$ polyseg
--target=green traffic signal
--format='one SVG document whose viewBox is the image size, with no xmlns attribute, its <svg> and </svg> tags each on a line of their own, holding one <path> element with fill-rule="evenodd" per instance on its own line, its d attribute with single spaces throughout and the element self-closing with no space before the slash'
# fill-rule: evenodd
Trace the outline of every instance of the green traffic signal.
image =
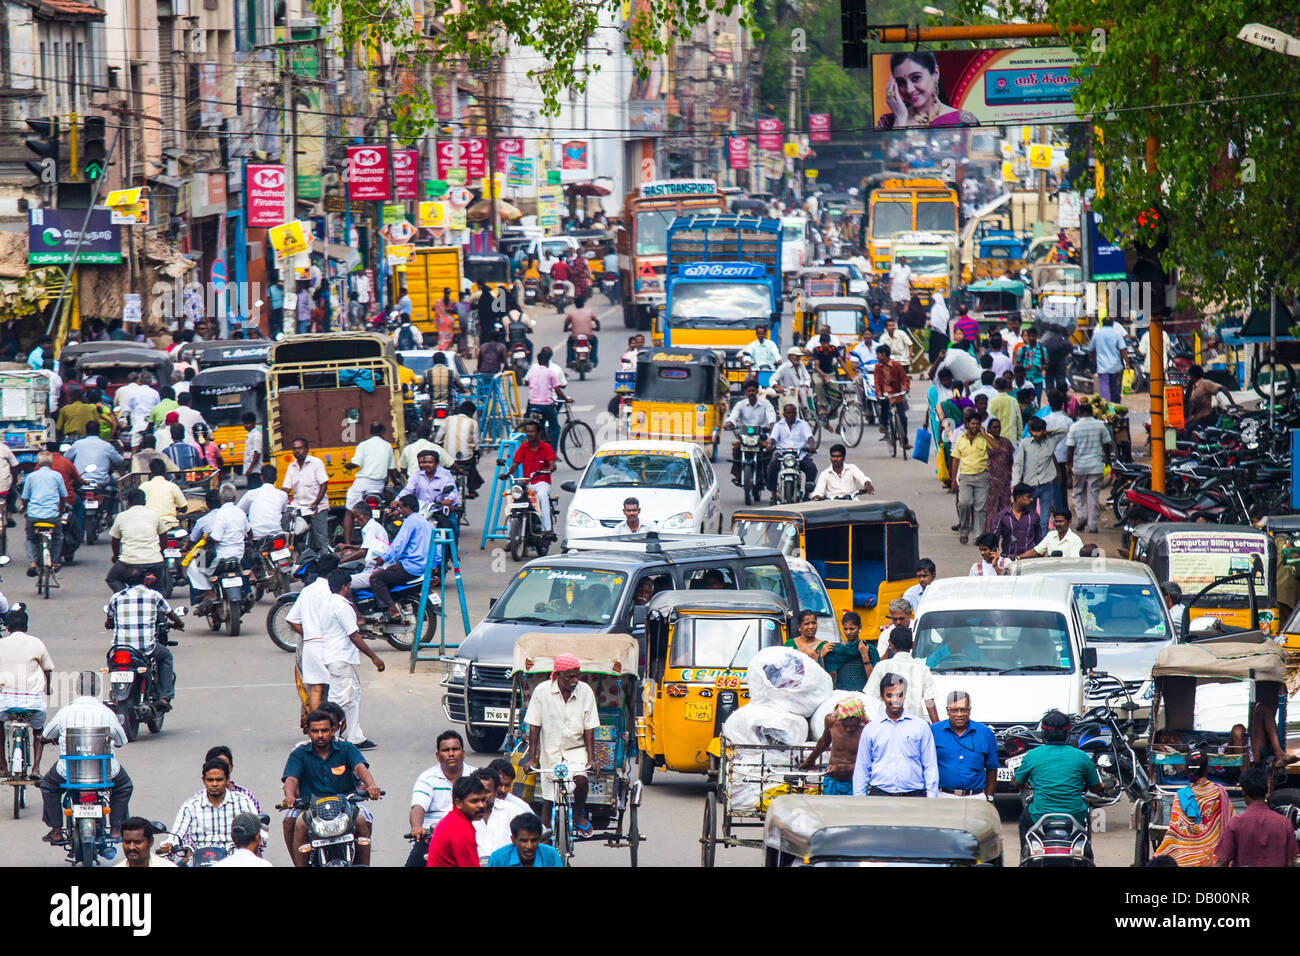
<svg viewBox="0 0 1300 956">
<path fill-rule="evenodd" d="M 88 180 L 93 182 L 101 177 L 106 169 L 107 161 L 105 142 L 106 123 L 103 117 L 90 116 L 83 121 L 80 157 L 84 174 Z"/>
</svg>

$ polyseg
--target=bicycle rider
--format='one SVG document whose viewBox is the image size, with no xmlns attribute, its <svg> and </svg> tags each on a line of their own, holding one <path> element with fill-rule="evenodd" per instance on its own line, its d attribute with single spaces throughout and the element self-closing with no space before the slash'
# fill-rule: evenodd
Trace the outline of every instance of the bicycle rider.
<svg viewBox="0 0 1300 956">
<path fill-rule="evenodd" d="M 885 344 L 877 348 L 878 361 L 874 370 L 875 388 L 879 405 L 882 441 L 888 441 L 893 423 L 892 411 L 897 411 L 904 433 L 898 437 L 906 452 L 909 448 L 906 437 L 907 419 L 907 395 L 910 382 L 906 367 L 891 358 L 891 348 Z"/>
<path fill-rule="evenodd" d="M 32 729 L 34 741 L 30 767 L 24 768 L 27 778 L 38 778 L 44 742 L 40 733 L 45 724 L 46 712 L 45 696 L 50 693 L 50 680 L 54 665 L 46 645 L 39 639 L 27 633 L 28 619 L 26 611 L 20 607 L 9 610 L 6 616 L 7 635 L 0 637 L 0 741 L 5 739 L 3 732 L 6 718 L 17 719 L 25 716 Z M 0 748 L 0 773 L 8 772 L 9 747 Z"/>
<path fill-rule="evenodd" d="M 585 769 L 596 767 L 594 730 L 600 723 L 596 697 L 590 686 L 581 679 L 580 661 L 575 654 L 561 653 L 555 657 L 551 678 L 537 686 L 530 698 L 524 720 L 529 726 L 529 748 L 520 766 L 523 773 L 538 769 L 550 770 L 562 762 L 569 767 L 572 784 L 573 831 L 581 835 L 589 834 L 592 828 L 584 810 L 589 786 Z M 555 779 L 546 773 L 542 779 L 543 821 L 551 821 L 556 788 Z"/>
</svg>

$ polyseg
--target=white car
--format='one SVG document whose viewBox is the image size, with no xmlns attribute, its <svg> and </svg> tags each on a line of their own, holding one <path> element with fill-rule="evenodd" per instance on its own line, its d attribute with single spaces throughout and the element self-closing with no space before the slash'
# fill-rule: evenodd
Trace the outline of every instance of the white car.
<svg viewBox="0 0 1300 956">
<path fill-rule="evenodd" d="M 629 497 L 638 498 L 641 520 L 652 530 L 681 533 L 721 532 L 720 486 L 713 469 L 700 445 L 669 441 L 621 441 L 607 443 L 599 447 L 578 481 L 567 481 L 560 487 L 574 495 L 566 512 L 564 538 L 587 538 L 613 535 L 623 519 L 623 502 Z"/>
<path fill-rule="evenodd" d="M 812 610 L 818 615 L 818 639 L 832 643 L 842 643 L 844 639 L 842 629 L 836 616 L 823 580 L 810 562 L 801 558 L 786 556 L 786 562 L 796 587 L 798 608 L 802 610 Z"/>
</svg>

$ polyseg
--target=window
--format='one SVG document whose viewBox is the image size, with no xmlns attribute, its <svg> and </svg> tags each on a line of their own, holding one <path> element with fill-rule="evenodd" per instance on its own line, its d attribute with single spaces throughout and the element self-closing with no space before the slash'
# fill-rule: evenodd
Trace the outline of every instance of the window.
<svg viewBox="0 0 1300 956">
<path fill-rule="evenodd" d="M 736 522 L 732 531 L 741 538 L 744 545 L 756 547 L 769 547 L 779 549 L 785 554 L 793 555 L 798 547 L 798 531 L 794 523 L 747 519 L 743 519 Z"/>
<path fill-rule="evenodd" d="M 1164 602 L 1157 589 L 1150 584 L 1074 584 L 1073 589 L 1074 598 L 1081 617 L 1086 638 L 1091 641 L 1110 642 L 1140 642 L 1163 641 L 1169 639 Z"/>
<path fill-rule="evenodd" d="M 773 311 L 770 288 L 764 284 L 741 282 L 681 282 L 674 287 L 669 320 L 674 328 L 738 329 L 751 328 L 755 320 L 767 321 Z"/>
<path fill-rule="evenodd" d="M 699 492 L 702 496 L 708 494 L 713 482 L 713 474 L 712 469 L 705 460 L 703 454 L 696 452 L 694 458 Z"/>
<path fill-rule="evenodd" d="M 880 239 L 888 239 L 896 233 L 913 230 L 911 202 L 877 202 L 872 208 L 872 237 Z"/>
<path fill-rule="evenodd" d="M 685 579 L 686 588 L 691 590 L 714 589 L 737 589 L 734 572 L 729 568 L 722 568 L 703 568 L 687 572 Z"/>
<path fill-rule="evenodd" d="M 734 669 L 747 667 L 750 659 L 760 648 L 775 644 L 779 633 L 776 621 L 764 618 L 729 618 L 716 619 L 687 617 L 679 620 L 673 633 L 669 667 L 719 668 Z"/>
<path fill-rule="evenodd" d="M 789 597 L 781 568 L 774 564 L 765 564 L 761 565 L 746 565 L 741 568 L 742 582 L 742 587 L 746 589 L 757 589 L 767 591 L 789 602 Z"/>
<path fill-rule="evenodd" d="M 520 572 L 489 613 L 489 619 L 516 621 L 526 623 L 602 626 L 609 623 L 618 604 L 626 579 L 624 574 L 593 569 L 535 567 Z"/>
<path fill-rule="evenodd" d="M 916 625 L 914 657 L 925 660 L 934 672 L 985 671 L 1004 674 L 1069 673 L 1075 669 L 1065 615 L 1054 611 L 1034 611 L 1009 608 L 982 608 L 923 613 Z"/>
<path fill-rule="evenodd" d="M 955 202 L 949 201 L 941 202 L 933 201 L 931 202 L 918 202 L 916 211 L 916 231 L 957 232 L 957 208 Z"/>
</svg>

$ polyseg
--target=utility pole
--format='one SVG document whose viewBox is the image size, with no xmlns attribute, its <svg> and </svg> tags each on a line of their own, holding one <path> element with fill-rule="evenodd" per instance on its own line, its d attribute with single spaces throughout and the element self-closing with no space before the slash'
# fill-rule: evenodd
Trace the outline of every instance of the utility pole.
<svg viewBox="0 0 1300 956">
<path fill-rule="evenodd" d="M 297 176 L 297 120 L 293 72 L 289 68 L 289 55 L 286 50 L 285 55 L 286 60 L 282 73 L 282 111 L 281 162 L 286 168 L 286 207 L 288 216 L 292 219 L 296 218 Z"/>
<path fill-rule="evenodd" d="M 805 71 L 792 58 L 790 66 L 790 90 L 787 131 L 797 141 L 797 113 L 799 101 L 799 95 L 800 79 Z M 791 189 L 796 199 L 801 198 L 801 192 L 796 161 L 792 157 L 790 161 L 791 180 Z"/>
<path fill-rule="evenodd" d="M 499 242 L 500 233 L 499 222 L 499 210 L 495 195 L 495 168 L 497 145 L 495 122 L 497 93 L 495 83 L 495 77 L 497 58 L 492 54 L 488 62 L 486 83 L 488 87 L 485 97 L 487 132 L 486 140 L 487 152 L 485 159 L 486 178 L 485 189 L 489 204 L 489 219 L 493 244 L 495 247 Z"/>
</svg>

